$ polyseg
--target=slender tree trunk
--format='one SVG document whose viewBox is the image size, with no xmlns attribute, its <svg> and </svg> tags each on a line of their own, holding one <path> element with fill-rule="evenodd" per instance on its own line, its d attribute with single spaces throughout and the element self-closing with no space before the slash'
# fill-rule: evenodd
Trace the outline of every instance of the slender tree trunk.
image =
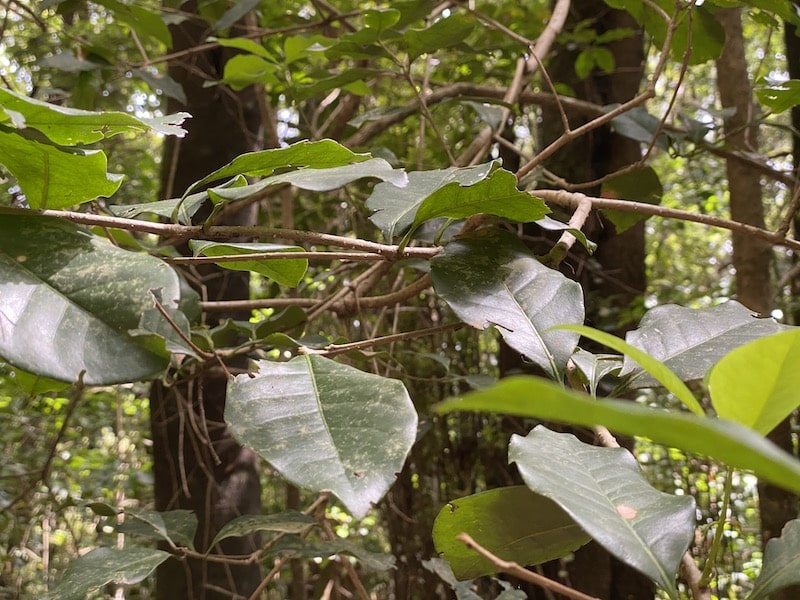
<svg viewBox="0 0 800 600">
<path fill-rule="evenodd" d="M 176 376 L 176 381 L 168 386 L 158 382 L 151 389 L 151 410 L 156 506 L 158 510 L 188 509 L 196 514 L 199 524 L 195 541 L 196 550 L 204 552 L 219 529 L 237 515 L 261 513 L 261 493 L 257 456 L 233 440 L 224 421 L 226 378 L 220 374 L 212 375 L 210 370 L 187 369 Z M 189 185 L 243 152 L 254 150 L 258 136 L 258 113 L 252 91 L 238 95 L 223 87 L 203 87 L 203 83 L 220 78 L 225 58 L 222 48 L 188 54 L 169 63 L 169 74 L 183 86 L 187 100 L 185 106 L 171 99 L 168 106 L 169 112 L 186 111 L 191 114 L 186 139 L 165 144 L 162 178 L 162 196 L 169 197 L 182 194 Z M 261 578 L 259 565 L 233 565 L 216 562 L 189 560 L 169 560 L 160 567 L 157 576 L 157 596 L 158 600 L 247 598 L 259 584 Z M 187 278 L 209 300 L 249 298 L 249 282 L 246 274 L 209 268 L 188 273 Z M 172 27 L 174 51 L 188 50 L 202 43 L 210 33 L 207 24 L 199 18 L 190 18 Z M 212 550 L 216 555 L 244 555 L 258 549 L 258 536 L 227 539 Z M 248 224 L 249 216 L 239 213 L 237 224 Z M 196 7 L 187 3 L 182 9 L 192 14 Z"/>
<path fill-rule="evenodd" d="M 748 76 L 740 8 L 718 9 L 716 16 L 725 31 L 726 39 L 723 51 L 717 62 L 717 84 L 722 108 L 735 108 L 735 113 L 725 121 L 726 144 L 733 151 L 754 152 L 758 150 L 757 130 L 753 123 L 754 101 L 751 84 Z M 773 304 L 770 278 L 771 247 L 767 244 L 746 234 L 732 233 L 733 261 L 736 272 L 737 299 L 751 309 L 768 315 Z M 764 228 L 765 224 L 759 172 L 730 158 L 726 163 L 731 219 Z M 797 497 L 783 488 L 760 480 L 758 486 L 762 544 L 779 535 L 784 525 L 797 516 Z M 771 441 L 788 452 L 793 452 L 790 422 L 787 418 L 768 435 Z M 800 588 L 783 590 L 771 596 L 774 600 L 787 600 L 798 597 Z"/>
</svg>

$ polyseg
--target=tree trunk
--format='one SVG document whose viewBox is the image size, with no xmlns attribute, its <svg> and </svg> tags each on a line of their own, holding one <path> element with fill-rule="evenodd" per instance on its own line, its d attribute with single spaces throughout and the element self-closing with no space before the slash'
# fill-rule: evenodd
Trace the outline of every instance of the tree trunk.
<svg viewBox="0 0 800 600">
<path fill-rule="evenodd" d="M 261 490 L 257 458 L 253 452 L 239 445 L 231 436 L 224 421 L 226 378 L 221 374 L 212 374 L 213 368 L 191 369 L 181 373 L 169 387 L 158 381 L 151 389 L 151 414 L 156 506 L 158 510 L 188 509 L 195 513 L 199 522 L 195 543 L 198 552 L 206 552 L 213 537 L 225 523 L 242 514 L 261 513 Z M 162 168 L 162 197 L 180 196 L 190 184 L 244 152 L 256 150 L 258 115 L 253 92 L 236 94 L 223 87 L 202 87 L 205 82 L 219 79 L 226 58 L 221 48 L 199 52 L 192 52 L 169 62 L 169 74 L 183 86 L 187 101 L 185 106 L 172 99 L 168 105 L 169 112 L 186 111 L 192 115 L 185 140 L 166 142 Z M 261 581 L 260 567 L 254 564 L 236 565 L 196 560 L 168 560 L 157 572 L 157 596 L 158 600 L 247 598 Z M 249 298 L 249 282 L 246 274 L 210 268 L 192 272 L 188 278 L 208 300 Z M 175 52 L 192 48 L 205 41 L 211 30 L 200 18 L 190 18 L 172 28 Z M 258 549 L 258 536 L 227 539 L 212 550 L 215 555 L 244 555 Z M 236 224 L 247 224 L 248 216 L 240 214 Z M 182 8 L 194 13 L 195 7 L 189 3 Z"/>
</svg>

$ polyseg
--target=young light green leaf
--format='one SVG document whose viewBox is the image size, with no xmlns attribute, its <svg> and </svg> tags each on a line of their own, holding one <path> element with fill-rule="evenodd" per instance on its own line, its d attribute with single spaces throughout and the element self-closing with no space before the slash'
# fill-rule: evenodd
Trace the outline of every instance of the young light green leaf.
<svg viewBox="0 0 800 600">
<path fill-rule="evenodd" d="M 494 230 L 483 230 L 459 238 L 449 243 L 444 251 L 431 260 L 431 274 L 435 290 L 464 322 L 481 330 L 493 324 L 510 346 L 547 371 L 550 376 L 557 378 L 576 347 L 579 336 L 573 332 L 553 330 L 553 326 L 565 323 L 582 323 L 584 319 L 583 298 L 580 284 L 567 279 L 564 275 L 541 264 L 516 237 L 506 232 Z"/>
<path fill-rule="evenodd" d="M 357 518 L 363 517 L 374 503 L 382 497 L 400 470 L 416 436 L 417 414 L 402 382 L 366 373 L 317 355 L 303 355 L 285 363 L 258 361 L 259 372 L 253 377 L 241 374 L 229 383 L 225 417 L 237 439 L 253 449 L 296 485 L 316 491 L 331 490 Z"/>
<path fill-rule="evenodd" d="M 608 333 L 589 327 L 581 325 L 561 325 L 553 328 L 572 331 L 604 345 L 625 355 L 634 360 L 656 379 L 660 384 L 673 394 L 688 408 L 697 415 L 704 416 L 704 411 L 692 392 L 673 372 L 662 363 L 643 351 Z"/>
<path fill-rule="evenodd" d="M 780 537 L 771 539 L 767 543 L 764 555 L 762 571 L 756 581 L 752 593 L 748 596 L 748 600 L 761 600 L 768 597 L 773 593 L 788 586 L 800 584 L 800 520 L 794 519 L 785 525 Z"/>
<path fill-rule="evenodd" d="M 663 305 L 648 311 L 642 319 L 639 328 L 626 334 L 626 341 L 663 363 L 683 381 L 703 379 L 712 365 L 735 348 L 755 339 L 787 330 L 787 326 L 779 324 L 773 319 L 756 318 L 750 310 L 735 301 L 728 302 L 708 309 L 693 309 L 672 305 Z M 630 357 L 626 357 L 620 377 L 629 376 L 626 385 L 633 388 L 652 387 L 658 383 L 639 365 Z"/>
<path fill-rule="evenodd" d="M 166 552 L 154 549 L 135 546 L 123 549 L 98 548 L 72 561 L 67 568 L 62 579 L 46 600 L 84 600 L 91 593 L 111 582 L 121 585 L 135 584 L 145 579 L 156 567 L 171 556 Z"/>
<path fill-rule="evenodd" d="M 70 151 L 31 139 L 0 126 L 0 163 L 14 175 L 31 209 L 59 209 L 68 208 L 101 197 L 109 197 L 115 193 L 121 184 L 122 176 L 108 173 L 106 157 L 100 150 L 78 150 Z M 75 173 L 80 173 L 82 177 L 76 177 Z"/>
<path fill-rule="evenodd" d="M 222 243 L 198 240 L 190 240 L 189 245 L 195 256 L 203 255 L 213 257 L 239 255 L 243 256 L 243 260 L 234 262 L 228 261 L 220 261 L 217 265 L 227 269 L 245 271 L 253 271 L 271 279 L 282 285 L 294 287 L 301 281 L 308 267 L 308 260 L 304 258 L 291 259 L 291 253 L 302 251 L 302 247 L 261 243 Z M 247 256 L 263 253 L 286 253 L 286 259 L 267 259 Z"/>
<path fill-rule="evenodd" d="M 522 565 L 534 565 L 565 556 L 591 539 L 556 503 L 524 486 L 513 486 L 490 490 L 448 502 L 439 513 L 434 522 L 432 534 L 438 557 L 447 559 L 457 579 L 466 580 L 497 572 L 497 566 L 467 546 L 455 537 L 462 532 L 469 534 L 477 543 L 505 560 L 514 561 Z"/>
<path fill-rule="evenodd" d="M 81 372 L 85 384 L 98 385 L 139 380 L 154 376 L 166 366 L 166 360 L 139 346 L 127 332 L 138 327 L 141 314 L 154 306 L 151 290 L 159 290 L 164 307 L 176 308 L 180 301 L 180 282 L 176 273 L 162 261 L 147 255 L 126 251 L 66 221 L 36 215 L 5 213 L 0 209 L 0 324 L 0 355 L 12 364 L 30 372 L 63 381 L 76 381 Z"/>
<path fill-rule="evenodd" d="M 714 418 L 700 418 L 692 414 L 672 412 L 642 406 L 630 401 L 610 400 L 594 400 L 585 395 L 570 391 L 544 379 L 530 376 L 507 377 L 491 388 L 472 392 L 460 398 L 448 400 L 437 405 L 435 410 L 441 414 L 460 410 L 506 414 L 585 426 L 604 425 L 617 433 L 645 437 L 658 443 L 716 459 L 733 467 L 753 471 L 756 475 L 792 491 L 800 492 L 800 462 L 752 430 L 729 420 Z"/>
<path fill-rule="evenodd" d="M 7 112 L 12 111 L 21 116 L 22 121 L 8 120 L 5 125 L 11 124 L 18 129 L 29 128 L 37 130 L 46 136 L 53 144 L 61 146 L 72 146 L 88 144 L 122 133 L 138 133 L 152 130 L 181 137 L 187 132 L 178 126 L 191 115 L 185 112 L 152 119 L 140 119 L 129 114 L 121 112 L 96 112 L 76 109 L 55 105 L 15 93 L 7 89 L 0 88 L 0 110 Z"/>
<path fill-rule="evenodd" d="M 737 348 L 721 359 L 711 370 L 708 381 L 709 391 L 712 403 L 719 416 L 746 425 L 765 436 L 800 405 L 800 372 L 795 361 L 800 353 L 800 327 L 787 331 L 753 341 Z"/>
<path fill-rule="evenodd" d="M 313 518 L 296 511 L 287 511 L 266 515 L 243 515 L 232 520 L 225 524 L 209 545 L 209 549 L 213 549 L 220 541 L 232 537 L 248 536 L 257 531 L 266 531 L 280 533 L 298 534 L 307 529 L 314 526 L 316 522 Z"/>
<path fill-rule="evenodd" d="M 678 599 L 675 578 L 682 556 L 694 537 L 695 521 L 695 503 L 693 497 L 675 496 L 658 491 L 647 482 L 634 457 L 625 448 L 603 448 L 582 443 L 574 435 L 553 432 L 540 425 L 525 437 L 513 434 L 509 447 L 509 462 L 516 462 L 525 483 L 535 492 L 553 500 L 588 534 L 616 557 L 650 577 L 674 599 Z"/>
</svg>

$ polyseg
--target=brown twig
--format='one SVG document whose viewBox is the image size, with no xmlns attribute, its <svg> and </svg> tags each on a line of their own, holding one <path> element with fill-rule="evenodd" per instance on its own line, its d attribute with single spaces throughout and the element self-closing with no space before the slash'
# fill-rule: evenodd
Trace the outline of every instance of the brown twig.
<svg viewBox="0 0 800 600">
<path fill-rule="evenodd" d="M 562 595 L 574 600 L 600 600 L 599 598 L 585 594 L 522 567 L 516 562 L 503 560 L 486 549 L 476 542 L 472 537 L 465 533 L 461 533 L 456 538 L 461 541 L 469 548 L 475 551 L 488 560 L 500 571 L 511 575 Z"/>
<path fill-rule="evenodd" d="M 440 333 L 459 330 L 466 326 L 464 323 L 454 323 L 445 325 L 432 327 L 419 330 L 412 331 L 394 334 L 342 344 L 332 344 L 321 350 L 305 349 L 303 353 L 310 354 L 317 354 L 327 356 L 332 356 L 356 350 L 403 341 L 425 337 Z"/>
</svg>

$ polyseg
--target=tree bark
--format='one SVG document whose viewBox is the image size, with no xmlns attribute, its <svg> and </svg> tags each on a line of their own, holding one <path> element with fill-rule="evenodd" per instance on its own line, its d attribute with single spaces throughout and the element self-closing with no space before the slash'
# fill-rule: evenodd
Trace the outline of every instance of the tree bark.
<svg viewBox="0 0 800 600">
<path fill-rule="evenodd" d="M 198 517 L 198 530 L 194 541 L 197 551 L 206 552 L 214 536 L 225 523 L 242 514 L 261 513 L 261 490 L 257 457 L 253 452 L 239 445 L 229 432 L 224 420 L 226 380 L 222 375 L 211 375 L 198 369 L 189 369 L 168 386 L 158 381 L 152 386 L 150 398 L 156 509 L 162 511 L 188 508 Z M 223 87 L 203 87 L 204 83 L 220 78 L 226 56 L 222 49 L 192 52 L 169 63 L 169 74 L 183 86 L 187 101 L 185 106 L 171 98 L 168 105 L 169 112 L 188 111 L 193 117 L 187 123 L 188 135 L 178 142 L 172 138 L 165 144 L 162 167 L 162 197 L 178 196 L 191 184 L 242 153 L 256 149 L 259 125 L 257 108 L 252 90 L 238 95 Z M 258 564 L 235 565 L 189 559 L 181 561 L 170 559 L 157 572 L 157 599 L 174 600 L 185 598 L 212 600 L 248 597 L 260 583 L 261 576 Z M 249 283 L 247 274 L 209 268 L 192 272 L 189 278 L 207 300 L 248 299 Z M 211 32 L 206 23 L 196 16 L 171 27 L 175 51 L 188 50 L 202 43 Z M 211 553 L 221 555 L 246 555 L 259 548 L 258 535 L 228 539 L 214 548 Z M 239 213 L 237 224 L 249 224 L 250 216 Z M 189 14 L 197 11 L 192 2 L 181 7 Z"/>
</svg>

